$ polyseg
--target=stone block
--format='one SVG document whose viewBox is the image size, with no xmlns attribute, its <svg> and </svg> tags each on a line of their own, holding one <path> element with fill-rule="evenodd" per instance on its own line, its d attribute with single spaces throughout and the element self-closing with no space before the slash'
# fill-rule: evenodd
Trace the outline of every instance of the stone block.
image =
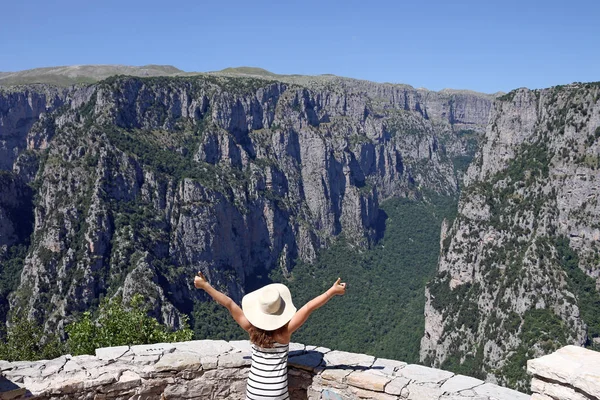
<svg viewBox="0 0 600 400">
<path fill-rule="evenodd" d="M 46 377 L 44 381 L 48 382 L 48 391 L 53 394 L 61 394 L 63 390 L 67 390 L 66 394 L 67 393 L 74 393 L 70 390 L 78 390 L 77 385 L 80 384 L 80 389 L 84 387 L 84 382 L 90 379 L 89 375 L 83 371 L 78 372 L 73 374 L 67 374 L 69 375 L 62 374 Z"/>
<path fill-rule="evenodd" d="M 547 396 L 543 394 L 537 393 L 533 393 L 531 396 L 530 400 L 555 400 L 551 397 Z"/>
<path fill-rule="evenodd" d="M 179 371 L 187 369 L 194 371 L 198 370 L 202 365 L 201 358 L 198 353 L 174 352 L 172 353 L 166 354 L 154 365 L 155 371 Z"/>
<path fill-rule="evenodd" d="M 394 395 L 401 395 L 403 389 L 405 389 L 408 385 L 410 381 L 409 379 L 402 377 L 397 377 L 393 379 L 385 386 L 384 390 L 385 392 L 386 393 Z"/>
<path fill-rule="evenodd" d="M 168 343 L 156 343 L 158 344 L 139 345 L 131 346 L 131 352 L 136 356 L 158 356 L 169 353 L 173 352 L 175 349 L 175 345 Z"/>
<path fill-rule="evenodd" d="M 158 361 L 160 360 L 160 355 L 140 355 L 138 356 L 134 356 L 131 362 L 142 365 L 147 365 L 154 364 Z"/>
<path fill-rule="evenodd" d="M 232 347 L 234 351 L 239 351 L 247 353 L 251 353 L 252 351 L 252 345 L 250 341 L 248 340 L 236 340 L 232 341 L 229 341 L 229 343 Z"/>
<path fill-rule="evenodd" d="M 528 372 L 536 376 L 566 384 L 587 394 L 592 397 L 600 398 L 600 353 L 577 346 L 566 346 L 553 353 L 527 362 Z"/>
<path fill-rule="evenodd" d="M 139 386 L 141 382 L 140 376 L 133 372 L 129 371 L 124 371 L 119 377 L 117 381 L 109 385 L 106 385 L 99 388 L 99 392 L 104 393 L 126 392 Z M 119 395 L 124 395 L 121 393 L 119 393 Z"/>
<path fill-rule="evenodd" d="M 238 372 L 238 368 L 219 368 L 214 370 L 206 371 L 201 378 L 213 381 L 223 380 L 230 381 L 239 378 L 236 373 Z"/>
<path fill-rule="evenodd" d="M 534 377 L 531 383 L 531 391 L 537 393 L 542 394 L 550 397 L 556 400 L 589 400 L 589 398 L 581 393 L 576 391 L 572 387 L 562 384 L 560 384 L 543 381 Z"/>
<path fill-rule="evenodd" d="M 442 389 L 438 387 L 434 387 L 415 383 L 411 383 L 405 388 L 408 392 L 408 400 L 438 400 L 442 395 L 444 393 Z"/>
<path fill-rule="evenodd" d="M 330 349 L 325 347 L 319 346 L 310 345 L 306 345 L 305 347 L 305 351 L 316 351 L 325 354 L 330 352 L 332 350 Z"/>
<path fill-rule="evenodd" d="M 126 354 L 130 350 L 130 346 L 117 346 L 114 347 L 99 348 L 95 350 L 96 357 L 101 360 L 115 360 Z"/>
<path fill-rule="evenodd" d="M 42 378 L 41 381 L 39 377 L 34 378 L 28 377 L 23 377 L 23 383 L 21 386 L 25 388 L 35 395 L 39 395 L 49 391 L 51 383 L 52 383 L 51 379 L 46 379 Z M 17 388 L 21 387 L 12 382 L 7 381 L 13 388 Z M 4 392 L 2 388 L 0 388 L 0 392 Z"/>
<path fill-rule="evenodd" d="M 93 379 L 85 380 L 83 387 L 84 390 L 89 390 L 96 387 L 101 386 L 105 386 L 113 383 L 117 381 L 118 374 L 106 372 Z"/>
<path fill-rule="evenodd" d="M 469 392 L 471 391 L 464 391 L 466 392 L 459 393 L 445 394 L 440 397 L 439 400 L 495 400 L 492 398 L 490 398 L 486 396 L 477 395 L 474 393 Z"/>
<path fill-rule="evenodd" d="M 191 353 L 197 353 L 204 357 L 205 356 L 217 356 L 231 351 L 233 348 L 228 342 L 221 340 L 198 340 L 194 341 L 174 343 L 176 351 Z"/>
<path fill-rule="evenodd" d="M 485 384 L 476 387 L 472 389 L 477 395 L 483 396 L 492 397 L 499 400 L 529 400 L 530 396 L 526 394 L 510 389 L 493 384 L 489 383 L 483 383 Z"/>
<path fill-rule="evenodd" d="M 347 384 L 360 388 L 379 392 L 383 392 L 385 387 L 392 379 L 386 377 L 368 372 L 359 371 L 355 371 L 347 376 L 346 381 Z"/>
<path fill-rule="evenodd" d="M 460 375 L 456 375 L 447 380 L 440 388 L 446 393 L 456 393 L 464 390 L 471 389 L 484 383 L 484 381 L 471 377 Z"/>
<path fill-rule="evenodd" d="M 353 387 L 349 387 L 349 391 L 359 398 L 362 399 L 385 400 L 396 400 L 399 398 L 396 396 L 380 392 L 375 392 L 359 388 Z"/>
<path fill-rule="evenodd" d="M 306 346 L 302 344 L 298 343 L 290 342 L 289 347 L 289 352 L 302 352 L 306 351 Z"/>
<path fill-rule="evenodd" d="M 102 367 L 106 365 L 111 361 L 107 360 L 101 360 L 94 356 L 88 355 L 82 355 L 73 357 L 66 362 L 62 369 L 62 373 L 74 373 L 78 371 L 85 370 L 93 370 Z"/>
<path fill-rule="evenodd" d="M 361 354 L 351 353 L 340 351 L 331 351 L 326 353 L 323 358 L 325 362 L 327 367 L 334 366 L 359 366 L 367 368 L 371 367 L 375 361 L 375 357 L 369 355 Z"/>
<path fill-rule="evenodd" d="M 326 368 L 328 369 L 323 370 L 320 375 L 322 379 L 330 381 L 335 381 L 340 383 L 344 383 L 346 377 L 352 373 L 352 370 L 348 369 Z"/>
<path fill-rule="evenodd" d="M 41 377 L 46 377 L 55 374 L 62 369 L 68 360 L 70 360 L 70 356 L 66 356 L 62 356 L 57 358 L 46 362 L 42 371 L 41 372 Z"/>
<path fill-rule="evenodd" d="M 186 388 L 186 395 L 178 397 L 174 396 L 170 398 L 177 399 L 185 398 L 198 399 L 227 398 L 225 397 L 217 397 L 213 395 L 216 391 L 217 387 L 217 383 L 211 380 L 205 379 L 203 377 L 187 382 L 185 386 Z"/>
<path fill-rule="evenodd" d="M 440 383 L 454 376 L 454 373 L 434 368 L 427 367 L 419 365 L 410 364 L 398 371 L 397 375 L 402 376 L 414 381 L 422 383 Z"/>
<path fill-rule="evenodd" d="M 347 394 L 330 389 L 323 389 L 319 397 L 315 397 L 316 399 L 331 400 L 347 400 L 351 398 L 347 395 Z"/>
<path fill-rule="evenodd" d="M 202 367 L 204 370 L 208 370 L 217 368 L 218 362 L 218 357 L 216 356 L 206 356 L 201 358 Z"/>
<path fill-rule="evenodd" d="M 0 371 L 9 370 L 13 368 L 14 368 L 13 363 L 4 360 L 0 360 Z"/>
<path fill-rule="evenodd" d="M 80 378 L 74 377 L 75 378 L 68 379 L 61 382 L 56 386 L 50 387 L 51 392 L 54 394 L 72 394 L 80 392 L 84 389 L 85 380 Z"/>
<path fill-rule="evenodd" d="M 381 373 L 385 375 L 394 375 L 396 371 L 406 367 L 407 363 L 399 361 L 379 358 L 374 361 L 374 362 L 371 368 L 373 370 Z"/>
</svg>

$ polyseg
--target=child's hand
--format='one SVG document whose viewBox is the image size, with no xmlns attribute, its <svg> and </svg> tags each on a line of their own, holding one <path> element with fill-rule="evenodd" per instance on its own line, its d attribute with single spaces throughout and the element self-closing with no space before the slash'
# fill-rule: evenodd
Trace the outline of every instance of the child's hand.
<svg viewBox="0 0 600 400">
<path fill-rule="evenodd" d="M 199 271 L 197 275 L 194 279 L 194 286 L 199 289 L 204 289 L 209 286 L 209 284 L 206 278 L 203 273 Z"/>
<path fill-rule="evenodd" d="M 330 290 L 333 296 L 334 295 L 344 295 L 346 290 L 346 283 L 340 283 L 341 279 L 342 278 L 338 278 L 336 282 L 335 282 Z"/>
</svg>

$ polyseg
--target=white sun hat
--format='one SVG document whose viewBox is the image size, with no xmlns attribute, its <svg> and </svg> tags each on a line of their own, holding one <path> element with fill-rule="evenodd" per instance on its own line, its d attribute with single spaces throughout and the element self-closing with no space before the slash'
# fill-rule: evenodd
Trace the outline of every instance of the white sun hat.
<svg viewBox="0 0 600 400">
<path fill-rule="evenodd" d="M 265 286 L 244 296 L 242 300 L 242 309 L 244 314 L 251 324 L 258 328 L 268 331 L 273 331 L 283 326 L 290 321 L 296 311 L 296 307 L 292 304 L 291 294 L 288 288 L 284 284 L 274 283 Z"/>
</svg>

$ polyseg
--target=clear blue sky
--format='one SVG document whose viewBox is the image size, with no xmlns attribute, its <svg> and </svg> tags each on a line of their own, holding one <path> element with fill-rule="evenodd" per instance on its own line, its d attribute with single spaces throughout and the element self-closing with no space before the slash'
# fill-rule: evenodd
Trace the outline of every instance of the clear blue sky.
<svg viewBox="0 0 600 400">
<path fill-rule="evenodd" d="M 539 88 L 576 81 L 600 81 L 600 0 L 501 0 L 447 0 L 297 1 L 223 1 L 181 0 L 177 1 L 135 0 L 4 0 L 1 8 L 0 39 L 0 71 L 12 71 L 48 66 L 83 64 L 170 64 L 186 71 L 211 71 L 233 66 L 258 66 L 280 74 L 333 74 L 382 82 L 405 83 L 434 90 L 450 87 L 486 92 L 507 91 L 519 87 Z"/>
</svg>

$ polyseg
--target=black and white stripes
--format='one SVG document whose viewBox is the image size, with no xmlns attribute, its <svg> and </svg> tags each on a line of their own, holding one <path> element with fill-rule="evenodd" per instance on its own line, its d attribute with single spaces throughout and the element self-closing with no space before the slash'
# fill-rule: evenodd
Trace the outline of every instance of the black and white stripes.
<svg viewBox="0 0 600 400">
<path fill-rule="evenodd" d="M 276 343 L 273 348 L 262 348 L 252 344 L 252 362 L 247 384 L 246 393 L 246 399 L 251 400 L 284 400 L 289 399 L 287 373 L 287 361 L 289 349 L 289 344 L 284 345 Z"/>
</svg>

